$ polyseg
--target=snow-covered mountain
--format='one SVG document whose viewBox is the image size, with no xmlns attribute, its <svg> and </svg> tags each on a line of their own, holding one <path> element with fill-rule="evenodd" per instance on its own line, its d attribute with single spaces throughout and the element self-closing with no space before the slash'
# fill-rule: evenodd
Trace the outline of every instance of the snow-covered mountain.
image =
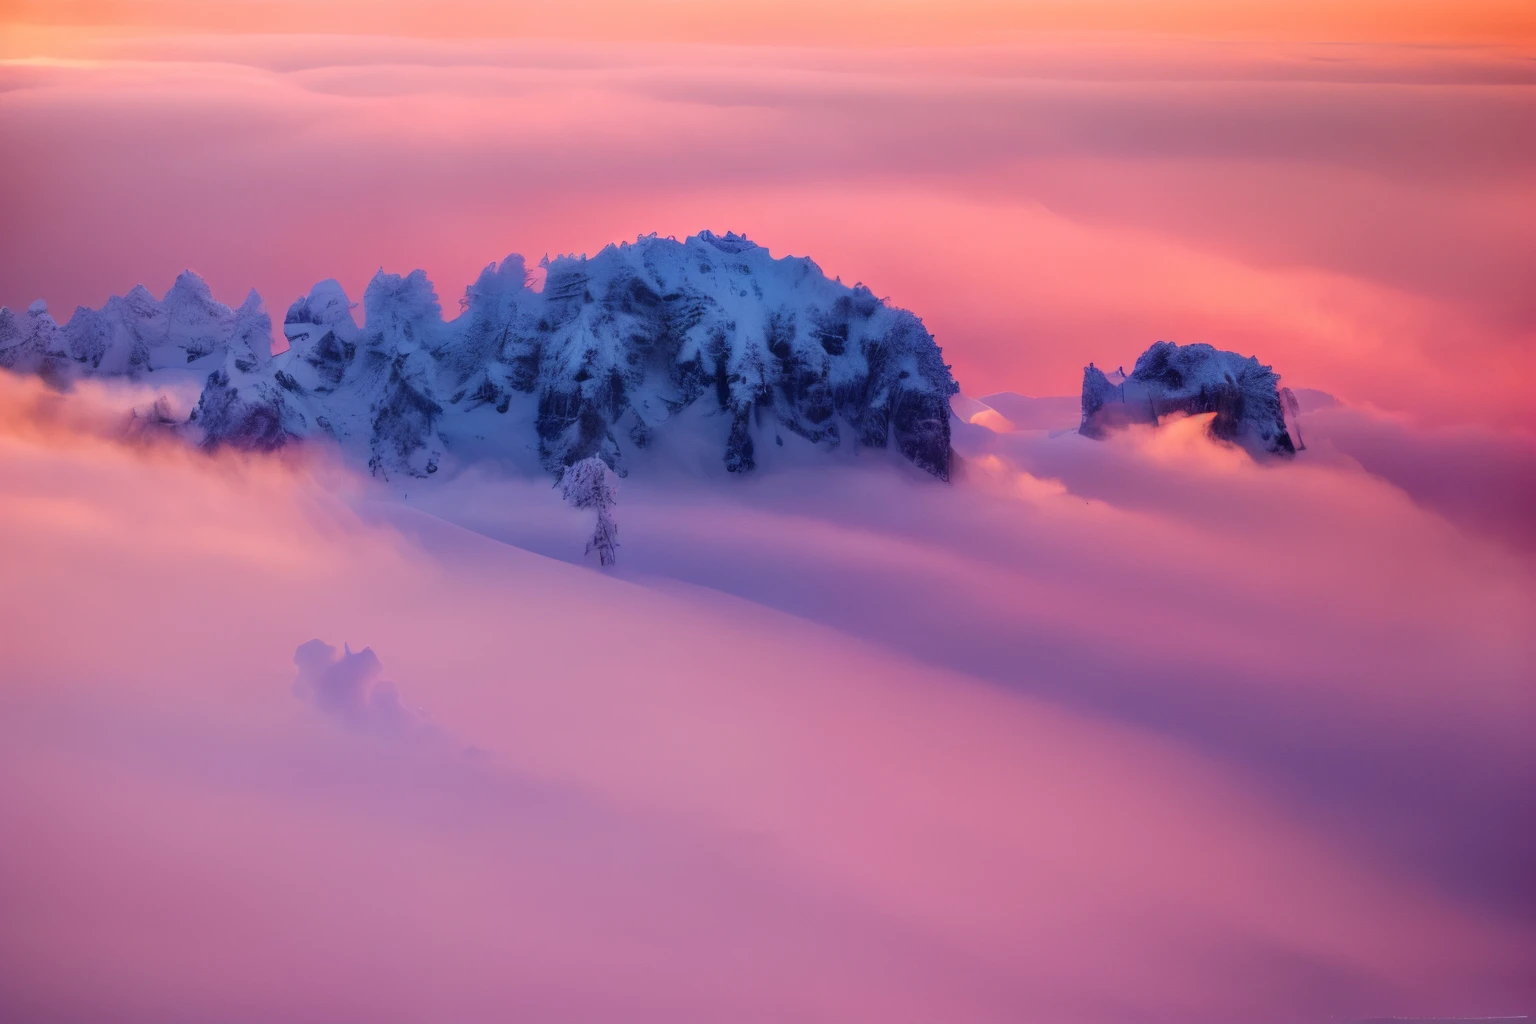
<svg viewBox="0 0 1536 1024">
<path fill-rule="evenodd" d="M 1085 368 L 1081 400 L 1082 416 L 1080 433 L 1099 438 L 1110 428 L 1131 423 L 1156 423 L 1161 417 L 1174 413 L 1216 413 L 1210 428 L 1215 437 L 1239 443 L 1251 451 L 1292 456 L 1296 449 L 1288 432 L 1279 387 L 1280 376 L 1254 358 L 1219 350 L 1207 344 L 1180 345 L 1160 340 L 1143 353 L 1128 376 L 1120 369 L 1108 375 L 1091 363 Z"/>
<path fill-rule="evenodd" d="M 61 385 L 79 376 L 142 376 L 173 367 L 205 374 L 201 397 L 187 425 L 207 444 L 269 450 L 299 438 L 330 437 L 378 475 L 429 475 L 451 462 L 531 451 L 549 472 L 595 454 L 622 473 L 633 454 L 681 419 L 710 434 L 728 471 L 751 471 L 764 443 L 783 445 L 786 432 L 827 450 L 845 443 L 878 448 L 890 445 L 927 472 L 948 479 L 951 458 L 948 398 L 959 390 L 935 342 L 918 317 L 884 302 L 863 286 L 829 280 L 809 258 L 774 257 L 744 237 L 703 232 L 682 242 L 650 236 L 608 247 L 593 258 L 565 256 L 547 262 L 544 287 L 534 291 L 519 255 L 487 268 L 461 299 L 461 314 L 445 322 L 437 294 L 423 272 L 376 275 L 363 294 L 361 327 L 340 284 L 325 280 L 291 306 L 282 327 L 290 348 L 270 355 L 270 321 L 255 292 L 237 311 L 215 302 L 203 280 L 187 271 L 158 303 L 142 286 L 96 310 L 81 308 L 61 328 L 39 302 L 22 315 L 0 310 L 0 366 L 40 374 Z"/>
<path fill-rule="evenodd" d="M 221 365 L 235 357 L 255 368 L 270 362 L 271 323 L 260 298 L 253 290 L 237 311 L 214 300 L 207 284 L 193 272 L 182 273 L 162 301 L 138 285 L 125 296 L 113 296 L 100 310 L 79 307 L 67 323 L 60 327 L 40 300 L 20 316 L 0 307 L 0 366 L 19 372 L 36 373 L 60 385 L 80 376 L 138 376 L 165 368 L 204 369 Z"/>
</svg>

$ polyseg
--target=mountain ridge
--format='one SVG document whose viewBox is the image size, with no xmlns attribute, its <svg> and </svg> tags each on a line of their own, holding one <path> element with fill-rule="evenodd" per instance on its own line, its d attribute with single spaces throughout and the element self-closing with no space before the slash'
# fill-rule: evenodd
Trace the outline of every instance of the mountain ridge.
<svg viewBox="0 0 1536 1024">
<path fill-rule="evenodd" d="M 543 289 L 531 287 L 524 259 L 516 254 L 486 267 L 466 291 L 457 317 L 445 321 L 437 293 L 424 272 L 376 274 L 363 292 L 361 325 L 341 284 L 323 280 L 289 306 L 282 327 L 288 350 L 270 352 L 271 320 L 254 290 L 237 310 L 215 302 L 204 280 L 187 270 L 158 302 L 142 285 L 94 310 L 82 306 L 61 326 L 39 302 L 22 315 L 0 309 L 0 365 L 63 386 L 80 377 L 145 377 L 172 368 L 204 374 L 201 394 L 185 428 L 205 445 L 267 450 L 299 440 L 328 436 L 380 476 L 426 476 L 476 455 L 533 448 L 541 468 L 553 473 L 593 455 L 619 472 L 686 408 L 707 408 L 727 471 L 751 472 L 763 443 L 783 444 L 786 432 L 828 451 L 848 441 L 859 447 L 894 448 L 909 462 L 943 480 L 951 474 L 948 398 L 959 390 L 939 347 L 917 316 L 877 298 L 868 288 L 828 279 L 808 257 L 775 257 L 743 236 L 704 231 L 681 242 L 649 235 L 607 246 L 595 256 L 546 257 Z"/>
</svg>

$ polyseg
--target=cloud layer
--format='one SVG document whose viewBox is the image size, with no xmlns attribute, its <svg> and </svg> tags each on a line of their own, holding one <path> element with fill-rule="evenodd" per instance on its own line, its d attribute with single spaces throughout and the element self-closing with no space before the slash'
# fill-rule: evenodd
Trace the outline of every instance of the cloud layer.
<svg viewBox="0 0 1536 1024">
<path fill-rule="evenodd" d="M 464 477 L 402 503 L 305 458 L 245 460 L 120 439 L 122 400 L 89 387 L 66 399 L 1 379 L 0 527 L 15 552 L 0 565 L 0 611 L 9 636 L 0 720 L 0 809 L 23 841 L 0 852 L 0 987 L 7 1016 L 184 1020 L 531 1017 L 606 1020 L 1016 1020 L 1020 1012 L 1066 1021 L 1289 1020 L 1302 1016 L 1504 1012 L 1527 1001 L 1535 934 L 1527 874 L 1531 731 L 1528 569 L 1346 462 L 1261 466 L 1203 440 L 1197 424 L 1103 442 L 1035 433 L 971 437 L 968 477 L 946 488 L 869 457 L 776 472 L 727 490 L 673 450 L 627 480 L 617 513 L 627 540 L 618 577 L 576 564 L 589 523 L 543 482 Z M 377 646 L 401 687 L 485 757 L 331 725 L 290 697 L 294 645 L 318 633 Z M 379 658 L 309 643 L 298 654 L 308 691 L 349 721 L 371 721 Z"/>
<path fill-rule="evenodd" d="M 298 671 L 293 688 L 295 695 L 349 727 L 391 736 L 419 735 L 427 728 L 420 714 L 403 705 L 395 683 L 382 679 L 383 665 L 370 647 L 354 653 L 347 644 L 341 652 L 317 638 L 298 645 L 293 658 Z"/>
<path fill-rule="evenodd" d="M 1011 36 L 1005 45 L 950 47 L 743 46 L 709 42 L 210 34 L 79 29 L 16 39 L 0 72 L 0 132 L 23 157 L 6 162 L 0 192 L 15 198 L 0 252 L 0 302 L 17 306 L 45 296 L 60 313 L 143 281 L 158 291 L 190 264 L 228 298 L 255 284 L 277 310 L 317 280 L 336 275 L 354 293 L 375 269 L 425 267 L 438 282 L 471 281 L 480 267 L 507 254 L 588 250 L 646 231 L 744 230 L 776 251 L 808 255 L 925 316 L 970 392 L 1070 393 L 1085 362 L 1127 363 L 1152 340 L 1204 341 L 1261 355 L 1289 379 L 1429 421 L 1528 426 L 1534 312 L 1522 270 L 1536 261 L 1531 61 L 1524 43 L 1318 43 L 1129 35 Z"/>
<path fill-rule="evenodd" d="M 329 276 L 357 295 L 374 270 L 424 267 L 445 292 L 507 254 L 589 250 L 638 233 L 736 229 L 916 310 L 937 335 L 968 394 L 1072 395 L 1085 363 L 1126 364 L 1159 337 L 1256 353 L 1287 379 L 1346 399 L 1305 413 L 1303 457 L 1268 465 L 1210 443 L 1196 418 L 1093 442 L 1047 429 L 1073 421 L 1072 400 L 1015 401 L 956 432 L 963 468 L 946 488 L 866 451 L 784 463 L 737 481 L 684 445 L 656 447 L 621 490 L 622 561 L 613 573 L 581 563 L 591 522 L 542 481 L 479 470 L 394 494 L 338 469 L 316 448 L 259 458 L 194 453 L 152 426 L 155 392 L 87 382 L 65 397 L 0 374 L 0 821 L 0 1018 L 100 1020 L 1062 1021 L 1066 1024 L 1154 1024 L 1514 1013 L 1536 1001 L 1536 809 L 1532 366 L 1536 251 L 1535 33 L 1527 3 L 1214 3 L 929 3 L 219 3 L 21 3 L 0 30 L 0 304 L 68 310 L 195 267 L 227 302 L 257 285 L 274 311 Z"/>
</svg>

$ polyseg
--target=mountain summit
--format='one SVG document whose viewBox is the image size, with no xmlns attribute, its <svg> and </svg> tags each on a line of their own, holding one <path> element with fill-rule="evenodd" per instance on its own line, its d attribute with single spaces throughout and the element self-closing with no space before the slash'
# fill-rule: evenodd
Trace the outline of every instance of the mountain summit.
<svg viewBox="0 0 1536 1024">
<path fill-rule="evenodd" d="M 1133 423 L 1156 424 L 1162 417 L 1176 413 L 1195 414 L 1214 413 L 1209 429 L 1213 437 L 1240 444 L 1254 454 L 1294 456 L 1296 449 L 1287 427 L 1284 399 L 1291 393 L 1279 387 L 1280 376 L 1253 356 L 1246 357 L 1201 343 L 1183 345 L 1161 340 L 1144 351 L 1128 376 L 1120 369 L 1109 375 L 1091 363 L 1085 369 L 1082 389 L 1080 434 L 1101 438 L 1111 429 Z"/>
<path fill-rule="evenodd" d="M 377 475 L 430 475 L 450 461 L 531 451 L 550 473 L 594 455 L 622 473 L 630 457 L 686 416 L 711 437 L 727 470 L 750 472 L 764 442 L 782 444 L 786 431 L 826 450 L 847 443 L 896 450 L 921 469 L 948 480 L 951 462 L 948 398 L 959 390 L 937 344 L 916 315 L 889 305 L 863 286 L 829 280 L 809 258 L 774 257 L 744 236 L 702 232 L 682 242 L 650 236 L 606 247 L 596 256 L 546 258 L 544 287 L 535 291 L 520 255 L 489 266 L 466 291 L 459 316 L 445 321 L 435 288 L 420 269 L 404 276 L 378 272 L 363 293 L 361 326 L 341 285 L 325 280 L 291 306 L 283 322 L 288 351 L 270 355 L 270 322 L 255 292 L 237 311 L 216 303 L 202 279 L 187 271 L 159 303 L 142 286 L 96 310 L 81 308 L 60 328 L 40 303 L 21 316 L 0 310 L 0 365 L 62 383 L 79 376 L 145 376 L 173 366 L 205 373 L 202 395 L 188 425 L 206 445 L 270 450 L 296 439 L 330 437 Z"/>
</svg>

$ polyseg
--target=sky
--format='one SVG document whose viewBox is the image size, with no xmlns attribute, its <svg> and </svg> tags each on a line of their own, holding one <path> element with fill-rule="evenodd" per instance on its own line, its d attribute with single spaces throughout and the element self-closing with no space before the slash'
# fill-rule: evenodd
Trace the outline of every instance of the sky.
<svg viewBox="0 0 1536 1024">
<path fill-rule="evenodd" d="M 746 479 L 719 466 L 720 442 L 659 431 L 618 486 L 619 565 L 582 556 L 592 522 L 544 478 L 481 463 L 421 481 L 366 478 L 320 443 L 263 455 L 198 451 L 144 418 L 159 398 L 184 413 L 197 393 L 158 391 L 154 380 L 80 380 L 67 394 L 0 372 L 0 1019 L 51 1021 L 432 1021 L 1273 1024 L 1529 1012 L 1536 999 L 1536 424 L 1529 396 L 1536 339 L 1536 8 L 1503 1 L 636 0 L 368 2 L 361 0 L 7 0 L 0 11 L 0 305 L 70 311 L 195 268 L 228 305 L 257 288 L 276 318 L 317 280 L 336 277 L 356 300 L 375 271 L 427 270 L 447 310 L 484 266 L 505 256 L 591 252 L 637 234 L 735 230 L 916 311 L 960 381 L 953 479 L 944 484 L 881 452 L 772 450 Z M 1124 366 L 1159 338 L 1254 353 L 1303 394 L 1301 455 L 1263 462 L 1209 437 L 1209 417 L 1176 417 L 1091 440 L 1074 433 L 1083 365 Z"/>
<path fill-rule="evenodd" d="M 416 3 L 141 2 L 13 3 L 0 35 L 0 130 L 15 154 L 0 170 L 0 303 L 17 308 L 43 297 L 60 318 L 142 282 L 159 294 L 188 266 L 233 305 L 254 285 L 278 315 L 315 281 L 334 276 L 356 297 L 375 270 L 427 269 L 449 309 L 481 267 L 509 253 L 589 252 L 638 234 L 736 230 L 915 310 L 936 334 L 967 393 L 1075 394 L 1084 364 L 1127 365 L 1153 340 L 1204 341 L 1258 356 L 1293 383 L 1430 424 L 1533 429 L 1528 393 L 1536 315 L 1527 278 L 1536 257 L 1535 15 L 1520 3 L 875 3 Z"/>
</svg>

